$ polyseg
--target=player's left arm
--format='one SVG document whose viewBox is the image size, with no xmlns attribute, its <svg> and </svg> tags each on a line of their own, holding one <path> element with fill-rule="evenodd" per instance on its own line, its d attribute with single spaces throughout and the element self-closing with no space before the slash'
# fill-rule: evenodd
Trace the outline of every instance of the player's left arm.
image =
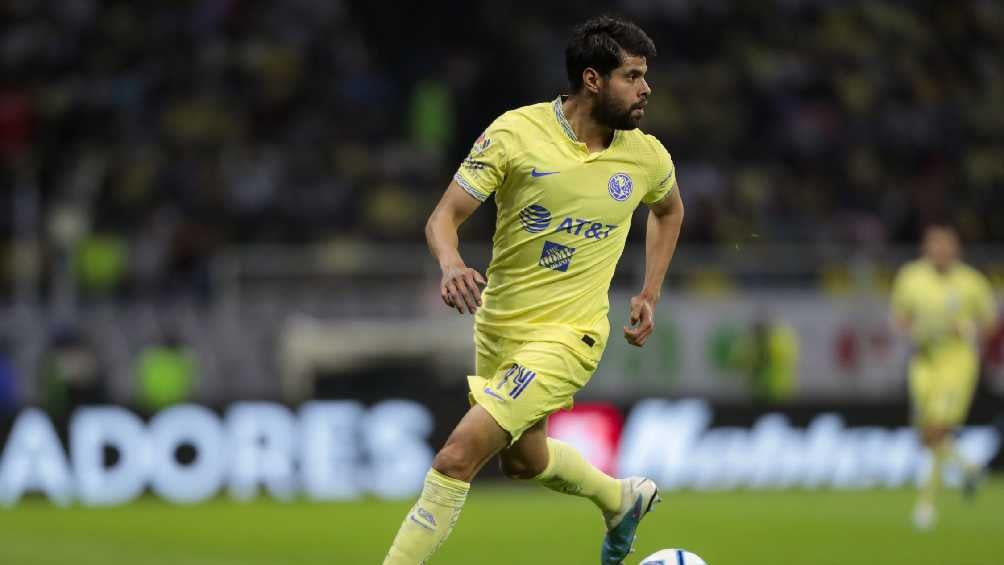
<svg viewBox="0 0 1004 565">
<path fill-rule="evenodd" d="M 627 341 L 632 345 L 639 347 L 643 345 L 654 330 L 654 311 L 660 297 L 664 278 L 676 249 L 684 217 L 684 205 L 674 178 L 672 189 L 658 201 L 649 204 L 650 210 L 647 220 L 646 243 L 646 264 L 644 282 L 642 291 L 630 300 L 630 326 L 624 326 L 624 334 Z"/>
<path fill-rule="evenodd" d="M 988 339 L 996 330 L 998 318 L 998 307 L 995 300 L 992 286 L 985 276 L 978 274 L 975 283 L 975 290 L 977 306 L 976 310 L 977 312 L 978 328 L 979 334 L 982 339 Z"/>
</svg>

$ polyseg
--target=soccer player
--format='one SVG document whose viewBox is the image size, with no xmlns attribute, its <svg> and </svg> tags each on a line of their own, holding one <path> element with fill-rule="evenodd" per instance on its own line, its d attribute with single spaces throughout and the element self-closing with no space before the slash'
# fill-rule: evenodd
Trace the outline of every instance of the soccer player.
<svg viewBox="0 0 1004 565">
<path fill-rule="evenodd" d="M 932 470 L 922 487 L 914 512 L 914 524 L 919 530 L 932 528 L 936 518 L 935 499 L 941 480 L 941 472 L 946 463 L 953 462 L 962 466 L 965 474 L 965 491 L 972 494 L 982 469 L 964 459 L 955 449 L 953 439 L 955 429 L 965 421 L 979 373 L 979 343 L 993 328 L 996 318 L 996 307 L 989 282 L 980 272 L 960 262 L 960 239 L 952 227 L 944 225 L 932 225 L 926 229 L 923 244 L 923 257 L 904 266 L 896 277 L 892 298 L 893 315 L 897 326 L 912 338 L 914 349 L 910 370 L 910 390 L 914 421 L 923 442 L 933 455 Z"/>
<path fill-rule="evenodd" d="M 630 300 L 629 325 L 622 327 L 625 339 L 641 348 L 654 330 L 654 313 L 666 271 L 675 249 L 684 214 L 671 156 L 658 140 L 637 130 L 652 90 L 646 80 L 647 61 L 657 53 L 652 40 L 633 23 L 604 16 L 589 20 L 575 29 L 565 52 L 571 94 L 504 113 L 478 138 L 427 222 L 427 241 L 442 269 L 441 296 L 448 307 L 475 315 L 476 375 L 468 378 L 472 405 L 434 459 L 420 498 L 405 518 L 385 560 L 386 565 L 416 565 L 426 561 L 449 534 L 459 516 L 473 478 L 487 461 L 499 453 L 503 472 L 513 479 L 529 479 L 558 492 L 588 498 L 601 509 L 607 529 L 601 549 L 602 564 L 620 564 L 631 550 L 639 522 L 659 498 L 655 483 L 645 478 L 613 479 L 590 464 L 571 446 L 547 437 L 547 415 L 572 406 L 573 395 L 589 381 L 606 345 L 609 331 L 607 290 L 623 249 L 634 209 L 641 203 L 648 205 L 644 288 Z M 498 210 L 488 279 L 466 265 L 458 252 L 458 227 L 492 194 Z"/>
</svg>

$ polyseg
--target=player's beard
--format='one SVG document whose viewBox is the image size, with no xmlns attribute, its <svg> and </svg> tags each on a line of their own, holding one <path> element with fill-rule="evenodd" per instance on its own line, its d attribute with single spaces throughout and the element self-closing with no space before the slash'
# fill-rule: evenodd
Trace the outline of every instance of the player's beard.
<svg viewBox="0 0 1004 565">
<path fill-rule="evenodd" d="M 641 117 L 635 118 L 632 113 L 636 109 L 641 105 L 631 105 L 625 106 L 612 96 L 607 89 L 599 90 L 599 96 L 592 110 L 592 118 L 598 123 L 606 127 L 619 130 L 630 130 L 635 129 L 639 126 Z"/>
</svg>

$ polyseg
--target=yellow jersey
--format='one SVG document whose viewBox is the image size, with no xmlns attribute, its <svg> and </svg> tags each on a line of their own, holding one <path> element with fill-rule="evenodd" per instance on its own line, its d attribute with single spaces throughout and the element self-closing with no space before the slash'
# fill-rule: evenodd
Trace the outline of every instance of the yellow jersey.
<svg viewBox="0 0 1004 565">
<path fill-rule="evenodd" d="M 609 285 L 626 242 L 633 212 L 640 203 L 656 203 L 677 187 L 675 169 L 669 153 L 657 139 L 638 130 L 616 130 L 607 149 L 593 153 L 578 139 L 564 115 L 561 96 L 552 102 L 535 104 L 510 111 L 497 118 L 477 140 L 453 178 L 468 194 L 481 201 L 495 195 L 497 215 L 491 263 L 487 271 L 488 283 L 474 321 L 479 332 L 526 341 L 559 341 L 596 359 L 605 347 L 610 326 L 607 319 Z"/>
<path fill-rule="evenodd" d="M 894 282 L 892 297 L 893 312 L 896 316 L 910 320 L 912 338 L 919 346 L 931 346 L 960 341 L 971 341 L 976 335 L 978 329 L 996 318 L 996 306 L 991 286 L 987 278 L 978 271 L 964 264 L 957 264 L 945 273 L 939 273 L 929 261 L 921 259 L 910 263 L 901 268 Z"/>
</svg>

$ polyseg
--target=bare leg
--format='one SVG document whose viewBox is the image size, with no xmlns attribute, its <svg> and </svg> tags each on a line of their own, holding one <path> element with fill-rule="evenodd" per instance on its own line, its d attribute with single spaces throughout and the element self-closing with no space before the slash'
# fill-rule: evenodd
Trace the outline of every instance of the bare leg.
<svg viewBox="0 0 1004 565">
<path fill-rule="evenodd" d="M 926 481 L 922 486 L 914 512 L 914 524 L 919 529 L 924 530 L 932 528 L 936 518 L 936 497 L 942 481 L 942 472 L 945 460 L 945 443 L 951 432 L 949 427 L 926 424 L 921 427 L 920 432 L 922 442 L 932 455 L 932 464 L 931 471 Z"/>
<path fill-rule="evenodd" d="M 422 495 L 405 518 L 384 561 L 384 565 L 419 565 L 431 557 L 453 529 L 467 496 L 469 484 L 486 462 L 508 444 L 509 436 L 482 406 L 475 405 L 466 414 L 450 435 L 446 443 L 434 459 L 432 467 L 427 475 Z"/>
<path fill-rule="evenodd" d="M 541 420 L 525 432 L 516 443 L 500 451 L 500 465 L 503 472 L 508 478 L 525 480 L 532 479 L 540 475 L 548 465 L 549 457 L 547 439 L 547 418 Z"/>
<path fill-rule="evenodd" d="M 500 453 L 500 461 L 503 472 L 509 477 L 515 479 L 533 479 L 553 491 L 589 498 L 605 513 L 615 513 L 620 510 L 622 499 L 622 485 L 620 481 L 603 473 L 592 465 L 572 446 L 547 436 L 546 419 L 543 419 L 524 433 L 517 442 Z"/>
<path fill-rule="evenodd" d="M 449 477 L 470 483 L 486 462 L 509 444 L 509 434 L 501 428 L 491 415 L 481 405 L 474 405 L 466 414 L 452 432 L 434 459 L 432 466 L 435 470 Z"/>
</svg>

